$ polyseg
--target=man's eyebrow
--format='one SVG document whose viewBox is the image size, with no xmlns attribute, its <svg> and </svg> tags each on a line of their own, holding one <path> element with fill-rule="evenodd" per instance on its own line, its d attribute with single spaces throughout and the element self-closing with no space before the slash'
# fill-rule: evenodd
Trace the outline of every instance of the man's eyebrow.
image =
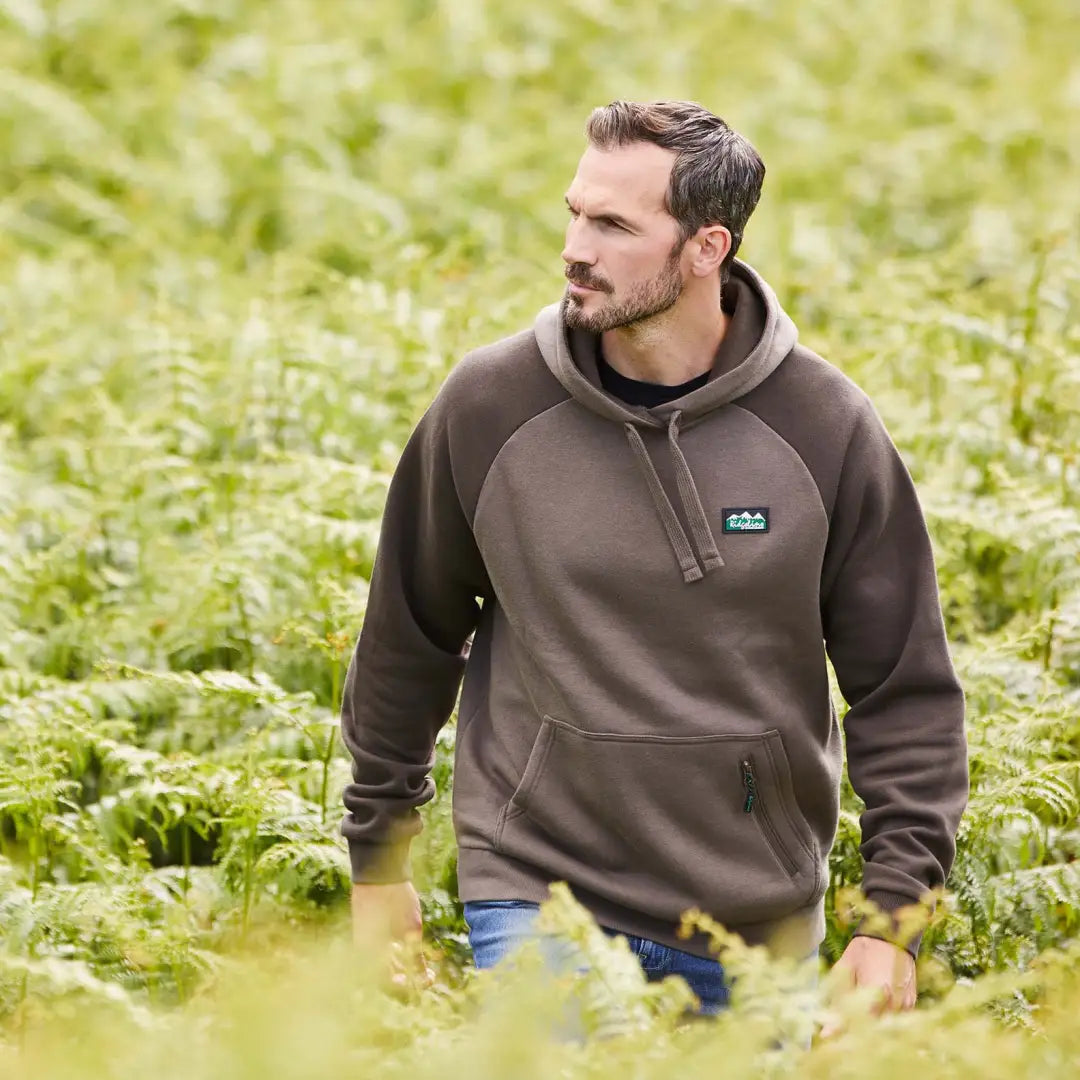
<svg viewBox="0 0 1080 1080">
<path fill-rule="evenodd" d="M 611 212 L 594 215 L 599 220 L 607 220 L 623 226 L 632 231 L 637 231 L 638 226 L 617 214 Z M 568 196 L 564 196 L 564 200 L 568 208 L 574 210 Z"/>
</svg>

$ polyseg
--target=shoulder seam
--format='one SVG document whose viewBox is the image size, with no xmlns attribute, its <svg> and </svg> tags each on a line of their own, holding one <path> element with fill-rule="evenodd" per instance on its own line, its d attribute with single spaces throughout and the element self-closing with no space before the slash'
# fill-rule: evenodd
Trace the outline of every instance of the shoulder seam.
<svg viewBox="0 0 1080 1080">
<path fill-rule="evenodd" d="M 819 483 L 803 457 L 795 447 L 771 424 L 752 410 L 735 401 L 730 403 L 734 407 L 750 415 L 769 430 L 782 442 L 787 446 L 799 462 L 813 485 L 814 489 L 817 493 L 822 510 L 825 515 L 827 524 L 831 527 L 832 517 L 826 505 Z"/>
<path fill-rule="evenodd" d="M 511 431 L 503 441 L 487 468 L 473 508 L 470 524 L 475 533 L 475 525 L 481 503 L 487 488 L 488 481 L 495 465 L 508 445 L 520 431 L 533 422 L 553 410 L 575 400 L 569 395 L 562 400 L 546 407 L 526 419 Z"/>
</svg>

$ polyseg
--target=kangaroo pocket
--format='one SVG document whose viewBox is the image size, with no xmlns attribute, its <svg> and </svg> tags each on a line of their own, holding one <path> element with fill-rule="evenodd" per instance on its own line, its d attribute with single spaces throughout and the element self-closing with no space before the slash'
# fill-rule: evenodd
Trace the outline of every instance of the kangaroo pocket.
<svg viewBox="0 0 1080 1080">
<path fill-rule="evenodd" d="M 783 741 L 777 729 L 750 735 L 665 736 L 586 732 L 561 719 L 545 716 L 518 786 L 497 819 L 494 836 L 495 849 L 635 911 L 674 920 L 687 908 L 698 907 L 731 926 L 781 917 L 815 899 L 820 874 L 813 838 L 795 803 Z"/>
</svg>

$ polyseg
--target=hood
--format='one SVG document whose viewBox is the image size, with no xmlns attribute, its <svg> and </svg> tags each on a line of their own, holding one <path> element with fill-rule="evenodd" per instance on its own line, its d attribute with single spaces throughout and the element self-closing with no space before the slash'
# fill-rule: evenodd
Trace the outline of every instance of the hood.
<svg viewBox="0 0 1080 1080">
<path fill-rule="evenodd" d="M 540 351 L 551 372 L 574 398 L 587 408 L 609 419 L 654 428 L 666 427 L 673 411 L 681 412 L 684 427 L 722 405 L 748 393 L 771 375 L 798 341 L 798 331 L 769 286 L 757 271 L 736 258 L 731 266 L 731 285 L 750 291 L 764 311 L 764 326 L 756 344 L 729 371 L 714 371 L 705 385 L 674 401 L 649 410 L 626 404 L 612 397 L 602 389 L 594 365 L 579 365 L 572 344 L 577 332 L 569 333 L 563 320 L 563 302 L 550 304 L 538 314 L 533 328 Z"/>
<path fill-rule="evenodd" d="M 693 477 L 679 444 L 679 433 L 715 409 L 742 396 L 764 381 L 792 350 L 797 340 L 797 328 L 781 307 L 771 288 L 750 266 L 736 259 L 731 266 L 730 283 L 739 305 L 718 358 L 734 344 L 728 340 L 737 322 L 741 333 L 752 327 L 745 354 L 724 357 L 727 362 L 716 364 L 705 384 L 673 401 L 648 409 L 623 403 L 602 389 L 592 349 L 597 336 L 566 328 L 563 313 L 565 300 L 541 309 L 533 328 L 542 356 L 558 382 L 583 406 L 611 421 L 621 423 L 630 448 L 638 464 L 685 583 L 691 584 L 724 565 Z M 667 430 L 684 519 L 676 513 L 640 434 L 639 427 Z M 687 536 L 684 521 L 689 527 L 694 543 Z M 754 312 L 748 316 L 744 303 Z"/>
</svg>

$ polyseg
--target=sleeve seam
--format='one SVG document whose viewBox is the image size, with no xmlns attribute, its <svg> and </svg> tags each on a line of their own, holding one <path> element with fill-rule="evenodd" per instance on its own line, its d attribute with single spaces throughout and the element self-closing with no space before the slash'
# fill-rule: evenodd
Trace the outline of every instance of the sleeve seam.
<svg viewBox="0 0 1080 1080">
<path fill-rule="evenodd" d="M 831 529 L 831 516 L 826 505 L 819 483 L 803 457 L 795 447 L 771 424 L 752 410 L 733 401 L 732 406 L 753 417 L 757 421 L 764 426 L 791 451 L 802 467 L 805 473 L 811 481 L 818 496 L 819 503 L 828 523 Z"/>
<path fill-rule="evenodd" d="M 475 523 L 480 511 L 480 506 L 487 491 L 489 480 L 496 464 L 508 446 L 519 433 L 530 424 L 553 410 L 573 402 L 573 398 L 568 397 L 555 403 L 528 417 L 510 432 L 502 442 L 486 469 L 473 509 L 471 520 L 467 519 L 475 533 Z"/>
</svg>

